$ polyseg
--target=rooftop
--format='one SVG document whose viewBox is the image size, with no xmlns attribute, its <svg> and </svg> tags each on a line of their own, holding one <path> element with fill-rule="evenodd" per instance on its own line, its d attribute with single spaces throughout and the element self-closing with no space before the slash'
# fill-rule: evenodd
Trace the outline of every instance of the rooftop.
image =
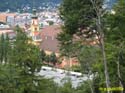
<svg viewBox="0 0 125 93">
<path fill-rule="evenodd" d="M 5 22 L 6 24 L 6 18 L 9 16 L 16 16 L 16 13 L 0 13 L 0 20 L 1 22 Z"/>
<path fill-rule="evenodd" d="M 42 29 L 41 34 L 42 42 L 40 46 L 41 49 L 54 52 L 58 53 L 59 51 L 59 41 L 55 38 L 57 38 L 57 34 L 61 32 L 60 26 L 59 25 L 55 25 L 53 26 L 47 26 Z"/>
</svg>

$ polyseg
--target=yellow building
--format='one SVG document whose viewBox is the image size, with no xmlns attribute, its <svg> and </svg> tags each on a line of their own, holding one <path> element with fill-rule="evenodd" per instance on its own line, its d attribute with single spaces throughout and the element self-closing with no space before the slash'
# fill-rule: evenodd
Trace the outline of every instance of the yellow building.
<svg viewBox="0 0 125 93">
<path fill-rule="evenodd" d="M 33 9 L 33 12 L 31 24 L 31 31 L 34 32 L 39 32 L 40 31 L 39 26 L 38 16 L 36 15 L 36 11 L 37 10 Z"/>
<path fill-rule="evenodd" d="M 34 42 L 34 45 L 36 43 L 40 43 L 42 40 L 40 36 L 40 32 L 39 23 L 38 17 L 36 13 L 36 9 L 33 9 L 33 13 L 31 23 L 31 30 L 30 35 L 32 38 Z"/>
</svg>

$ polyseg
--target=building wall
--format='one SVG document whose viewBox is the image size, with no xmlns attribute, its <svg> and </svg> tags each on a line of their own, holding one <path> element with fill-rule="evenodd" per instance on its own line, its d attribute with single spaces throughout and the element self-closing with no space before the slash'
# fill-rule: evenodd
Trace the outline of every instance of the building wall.
<svg viewBox="0 0 125 93">
<path fill-rule="evenodd" d="M 39 26 L 39 24 L 38 19 L 32 19 L 31 28 L 32 33 L 33 32 L 36 31 L 40 31 Z"/>
</svg>

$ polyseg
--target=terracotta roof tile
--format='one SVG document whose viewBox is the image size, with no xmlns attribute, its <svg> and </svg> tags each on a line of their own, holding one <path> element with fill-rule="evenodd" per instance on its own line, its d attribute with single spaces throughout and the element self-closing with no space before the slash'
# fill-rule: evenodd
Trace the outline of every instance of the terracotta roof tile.
<svg viewBox="0 0 125 93">
<path fill-rule="evenodd" d="M 41 35 L 44 36 L 57 36 L 57 34 L 61 32 L 61 27 L 59 25 L 55 25 L 53 26 L 48 26 L 44 27 L 41 31 Z"/>
<path fill-rule="evenodd" d="M 59 44 L 57 39 L 55 38 L 53 38 L 49 36 L 45 37 L 43 37 L 42 40 L 42 42 L 40 46 L 41 49 L 50 51 L 58 53 L 56 52 L 59 52 L 59 49 L 58 44 Z"/>
<path fill-rule="evenodd" d="M 42 44 L 41 42 L 40 48 L 44 50 L 55 52 L 57 52 L 55 53 L 59 52 L 59 41 L 55 38 L 57 38 L 57 34 L 61 32 L 61 30 L 60 26 L 56 26 L 58 25 L 54 26 L 48 26 L 43 28 L 41 32 Z"/>
</svg>

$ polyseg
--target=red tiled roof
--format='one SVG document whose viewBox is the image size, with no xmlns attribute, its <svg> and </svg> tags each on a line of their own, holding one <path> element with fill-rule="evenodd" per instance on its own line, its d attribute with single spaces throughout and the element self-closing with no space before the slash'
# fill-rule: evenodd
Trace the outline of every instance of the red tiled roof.
<svg viewBox="0 0 125 93">
<path fill-rule="evenodd" d="M 41 49 L 49 51 L 56 52 L 56 53 L 59 52 L 59 47 L 58 46 L 59 44 L 57 39 L 55 38 L 49 37 L 51 36 L 45 36 L 47 37 L 42 37 L 42 42 L 40 46 Z"/>
<path fill-rule="evenodd" d="M 57 39 L 55 38 L 57 38 L 57 34 L 61 32 L 61 29 L 59 25 L 55 25 L 53 26 L 47 26 L 42 29 L 41 34 L 42 42 L 40 46 L 41 49 L 49 51 L 56 52 L 56 53 L 59 52 L 59 43 Z"/>
<path fill-rule="evenodd" d="M 61 27 L 58 25 L 54 25 L 52 26 L 48 26 L 44 27 L 41 31 L 41 35 L 44 36 L 57 36 L 57 34 L 61 32 Z"/>
</svg>

